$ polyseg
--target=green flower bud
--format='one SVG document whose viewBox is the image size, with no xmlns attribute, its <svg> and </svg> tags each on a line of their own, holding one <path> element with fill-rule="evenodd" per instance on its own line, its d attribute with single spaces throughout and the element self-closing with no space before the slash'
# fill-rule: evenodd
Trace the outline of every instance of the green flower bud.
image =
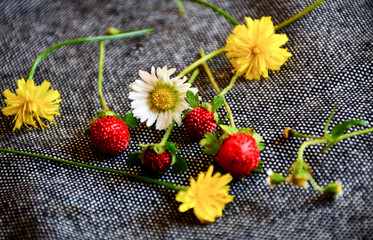
<svg viewBox="0 0 373 240">
<path fill-rule="evenodd" d="M 337 182 L 333 182 L 335 183 L 330 183 L 324 188 L 323 193 L 328 196 L 332 197 L 336 197 L 342 194 L 342 186 Z"/>
<path fill-rule="evenodd" d="M 273 186 L 277 186 L 285 182 L 285 177 L 284 177 L 280 174 L 279 173 L 275 173 L 271 170 L 268 170 L 267 172 L 268 176 L 267 178 L 267 182 L 271 187 Z"/>
</svg>

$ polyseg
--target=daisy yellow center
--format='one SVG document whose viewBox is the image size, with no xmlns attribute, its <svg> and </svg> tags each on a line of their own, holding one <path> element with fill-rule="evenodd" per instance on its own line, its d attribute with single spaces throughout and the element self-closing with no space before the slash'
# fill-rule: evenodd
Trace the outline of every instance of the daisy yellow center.
<svg viewBox="0 0 373 240">
<path fill-rule="evenodd" d="M 175 91 L 168 86 L 158 86 L 151 92 L 150 97 L 151 103 L 158 109 L 164 111 L 166 111 L 172 109 L 176 106 L 177 100 L 177 96 Z"/>
</svg>

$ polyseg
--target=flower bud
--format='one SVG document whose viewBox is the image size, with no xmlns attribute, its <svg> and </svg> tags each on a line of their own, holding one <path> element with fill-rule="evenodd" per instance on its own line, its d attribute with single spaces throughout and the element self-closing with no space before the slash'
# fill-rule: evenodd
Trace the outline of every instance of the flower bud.
<svg viewBox="0 0 373 240">
<path fill-rule="evenodd" d="M 267 173 L 268 175 L 267 182 L 271 187 L 273 186 L 277 186 L 285 182 L 285 177 L 282 176 L 282 175 L 278 173 L 274 173 L 272 170 L 268 170 Z"/>
<path fill-rule="evenodd" d="M 328 196 L 332 197 L 336 197 L 342 194 L 342 186 L 337 182 L 333 182 L 335 183 L 330 183 L 324 188 L 323 193 Z"/>
<path fill-rule="evenodd" d="M 307 182 L 309 179 L 309 175 L 305 173 L 299 173 L 301 174 L 296 174 L 292 175 L 290 181 L 293 185 L 298 186 L 305 187 L 303 188 L 308 188 L 308 184 Z"/>
<path fill-rule="evenodd" d="M 295 131 L 291 128 L 290 127 L 286 127 L 284 130 L 283 135 L 284 138 L 289 138 L 293 137 Z"/>
</svg>

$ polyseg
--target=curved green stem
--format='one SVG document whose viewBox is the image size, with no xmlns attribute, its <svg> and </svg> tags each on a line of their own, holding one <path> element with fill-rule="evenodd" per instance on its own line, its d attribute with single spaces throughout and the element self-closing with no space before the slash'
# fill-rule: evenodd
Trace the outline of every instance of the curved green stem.
<svg viewBox="0 0 373 240">
<path fill-rule="evenodd" d="M 303 156 L 305 148 L 309 146 L 324 143 L 328 142 L 327 141 L 327 140 L 323 138 L 321 139 L 311 140 L 303 142 L 301 145 L 298 150 L 296 162 L 297 162 L 298 170 L 299 171 L 303 171 Z"/>
<path fill-rule="evenodd" d="M 183 14 L 185 13 L 185 9 L 183 4 L 181 0 L 174 0 L 174 1 L 178 8 L 180 13 Z"/>
<path fill-rule="evenodd" d="M 200 65 L 209 60 L 225 52 L 225 49 L 223 48 L 221 48 L 201 58 L 193 63 L 185 69 L 178 75 L 183 76 L 184 76 L 191 72 L 192 71 Z"/>
<path fill-rule="evenodd" d="M 179 191 L 180 190 L 185 189 L 185 186 L 181 186 L 175 185 L 171 183 L 158 180 L 151 178 L 138 175 L 125 172 L 113 169 L 96 166 L 70 161 L 41 155 L 18 151 L 0 148 L 0 152 L 12 153 L 13 154 L 31 157 L 34 157 L 59 163 L 70 165 L 101 171 L 108 172 L 120 175 L 127 177 L 136 179 L 144 181 L 150 183 L 166 187 L 167 188 L 175 191 Z"/>
<path fill-rule="evenodd" d="M 197 76 L 198 76 L 200 72 L 198 68 L 196 69 L 195 69 L 193 73 L 188 82 L 190 84 L 192 84 L 195 80 Z"/>
<path fill-rule="evenodd" d="M 308 7 L 292 17 L 283 22 L 276 26 L 275 25 L 275 30 L 279 30 L 284 27 L 294 22 L 311 11 L 322 3 L 325 0 L 319 0 L 317 1 Z"/>
<path fill-rule="evenodd" d="M 34 61 L 29 73 L 28 78 L 30 80 L 32 80 L 36 68 L 42 59 L 48 55 L 48 54 L 57 49 L 64 46 L 68 45 L 95 41 L 112 40 L 116 39 L 127 38 L 144 35 L 148 33 L 150 33 L 154 31 L 153 29 L 142 29 L 144 30 L 125 31 L 118 33 L 120 34 L 110 35 L 106 35 L 89 37 L 85 38 L 75 39 L 59 43 L 49 48 L 39 55 Z"/>
<path fill-rule="evenodd" d="M 331 120 L 335 113 L 336 109 L 335 107 L 329 116 L 328 119 L 324 128 L 324 137 L 328 136 L 328 131 Z"/>
<path fill-rule="evenodd" d="M 210 3 L 206 2 L 202 0 L 190 0 L 188 1 L 194 2 L 209 8 L 221 15 L 231 22 L 234 25 L 240 25 L 240 24 L 237 20 L 227 13 L 221 9 L 217 7 Z"/>
<path fill-rule="evenodd" d="M 320 187 L 315 181 L 312 177 L 311 179 L 309 179 L 310 182 L 312 186 L 313 187 L 317 190 L 322 193 L 324 192 L 324 188 Z"/>
<path fill-rule="evenodd" d="M 104 99 L 102 88 L 103 70 L 104 62 L 105 48 L 104 41 L 100 41 L 100 53 L 99 62 L 98 79 L 98 92 L 101 104 L 103 108 L 103 110 L 107 110 L 107 106 Z"/>
<path fill-rule="evenodd" d="M 367 129 L 366 129 L 359 131 L 354 132 L 342 135 L 341 136 L 337 138 L 337 142 L 338 141 L 348 138 L 364 134 L 373 132 L 373 128 L 369 128 Z"/>
<path fill-rule="evenodd" d="M 211 83 L 218 94 L 221 95 L 221 91 L 216 82 L 214 79 L 213 75 L 206 61 L 203 61 L 202 64 L 207 75 Z M 230 123 L 233 128 L 235 128 L 234 119 L 233 120 L 233 115 L 229 106 L 226 100 L 225 99 L 223 103 L 226 109 L 229 119 Z M 208 55 L 205 55 L 205 52 L 202 48 L 200 51 L 201 59 L 203 59 Z M 234 79 L 235 82 L 235 79 L 237 79 L 233 77 Z M 234 83 L 234 82 L 233 82 L 232 87 Z"/>
<path fill-rule="evenodd" d="M 222 91 L 221 91 L 220 95 L 223 95 L 227 93 L 233 86 L 238 76 L 237 72 L 231 79 L 229 85 Z"/>
</svg>

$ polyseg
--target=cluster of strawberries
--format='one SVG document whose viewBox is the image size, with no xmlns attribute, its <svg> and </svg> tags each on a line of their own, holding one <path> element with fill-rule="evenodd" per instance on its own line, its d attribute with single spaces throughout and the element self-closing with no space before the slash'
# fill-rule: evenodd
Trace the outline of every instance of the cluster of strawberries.
<svg viewBox="0 0 373 240">
<path fill-rule="evenodd" d="M 215 163 L 234 176 L 239 178 L 243 178 L 249 174 L 256 168 L 260 167 L 260 150 L 264 149 L 264 145 L 261 142 L 261 137 L 251 129 L 243 129 L 239 130 L 235 128 L 219 124 L 216 111 L 222 104 L 222 101 L 214 106 L 215 97 L 212 103 L 194 104 L 192 109 L 185 112 L 184 125 L 187 132 L 195 139 L 202 139 L 200 143 L 205 147 L 204 152 L 210 154 L 214 154 Z M 135 127 L 137 123 L 130 111 L 123 120 L 116 116 L 102 116 L 95 119 L 92 123 L 89 132 L 91 141 L 94 148 L 104 154 L 116 155 L 122 153 L 127 147 L 130 141 L 130 138 L 128 126 Z M 140 153 L 136 155 L 145 169 L 155 172 L 162 173 L 168 170 L 173 163 L 174 151 L 178 151 L 173 143 L 167 142 L 171 143 L 171 147 L 165 147 L 161 150 L 151 147 L 147 147 Z M 218 126 L 222 127 L 223 133 L 219 135 L 215 131 Z M 191 97 L 198 98 L 197 94 Z M 129 164 L 133 166 L 137 164 Z"/>
</svg>

